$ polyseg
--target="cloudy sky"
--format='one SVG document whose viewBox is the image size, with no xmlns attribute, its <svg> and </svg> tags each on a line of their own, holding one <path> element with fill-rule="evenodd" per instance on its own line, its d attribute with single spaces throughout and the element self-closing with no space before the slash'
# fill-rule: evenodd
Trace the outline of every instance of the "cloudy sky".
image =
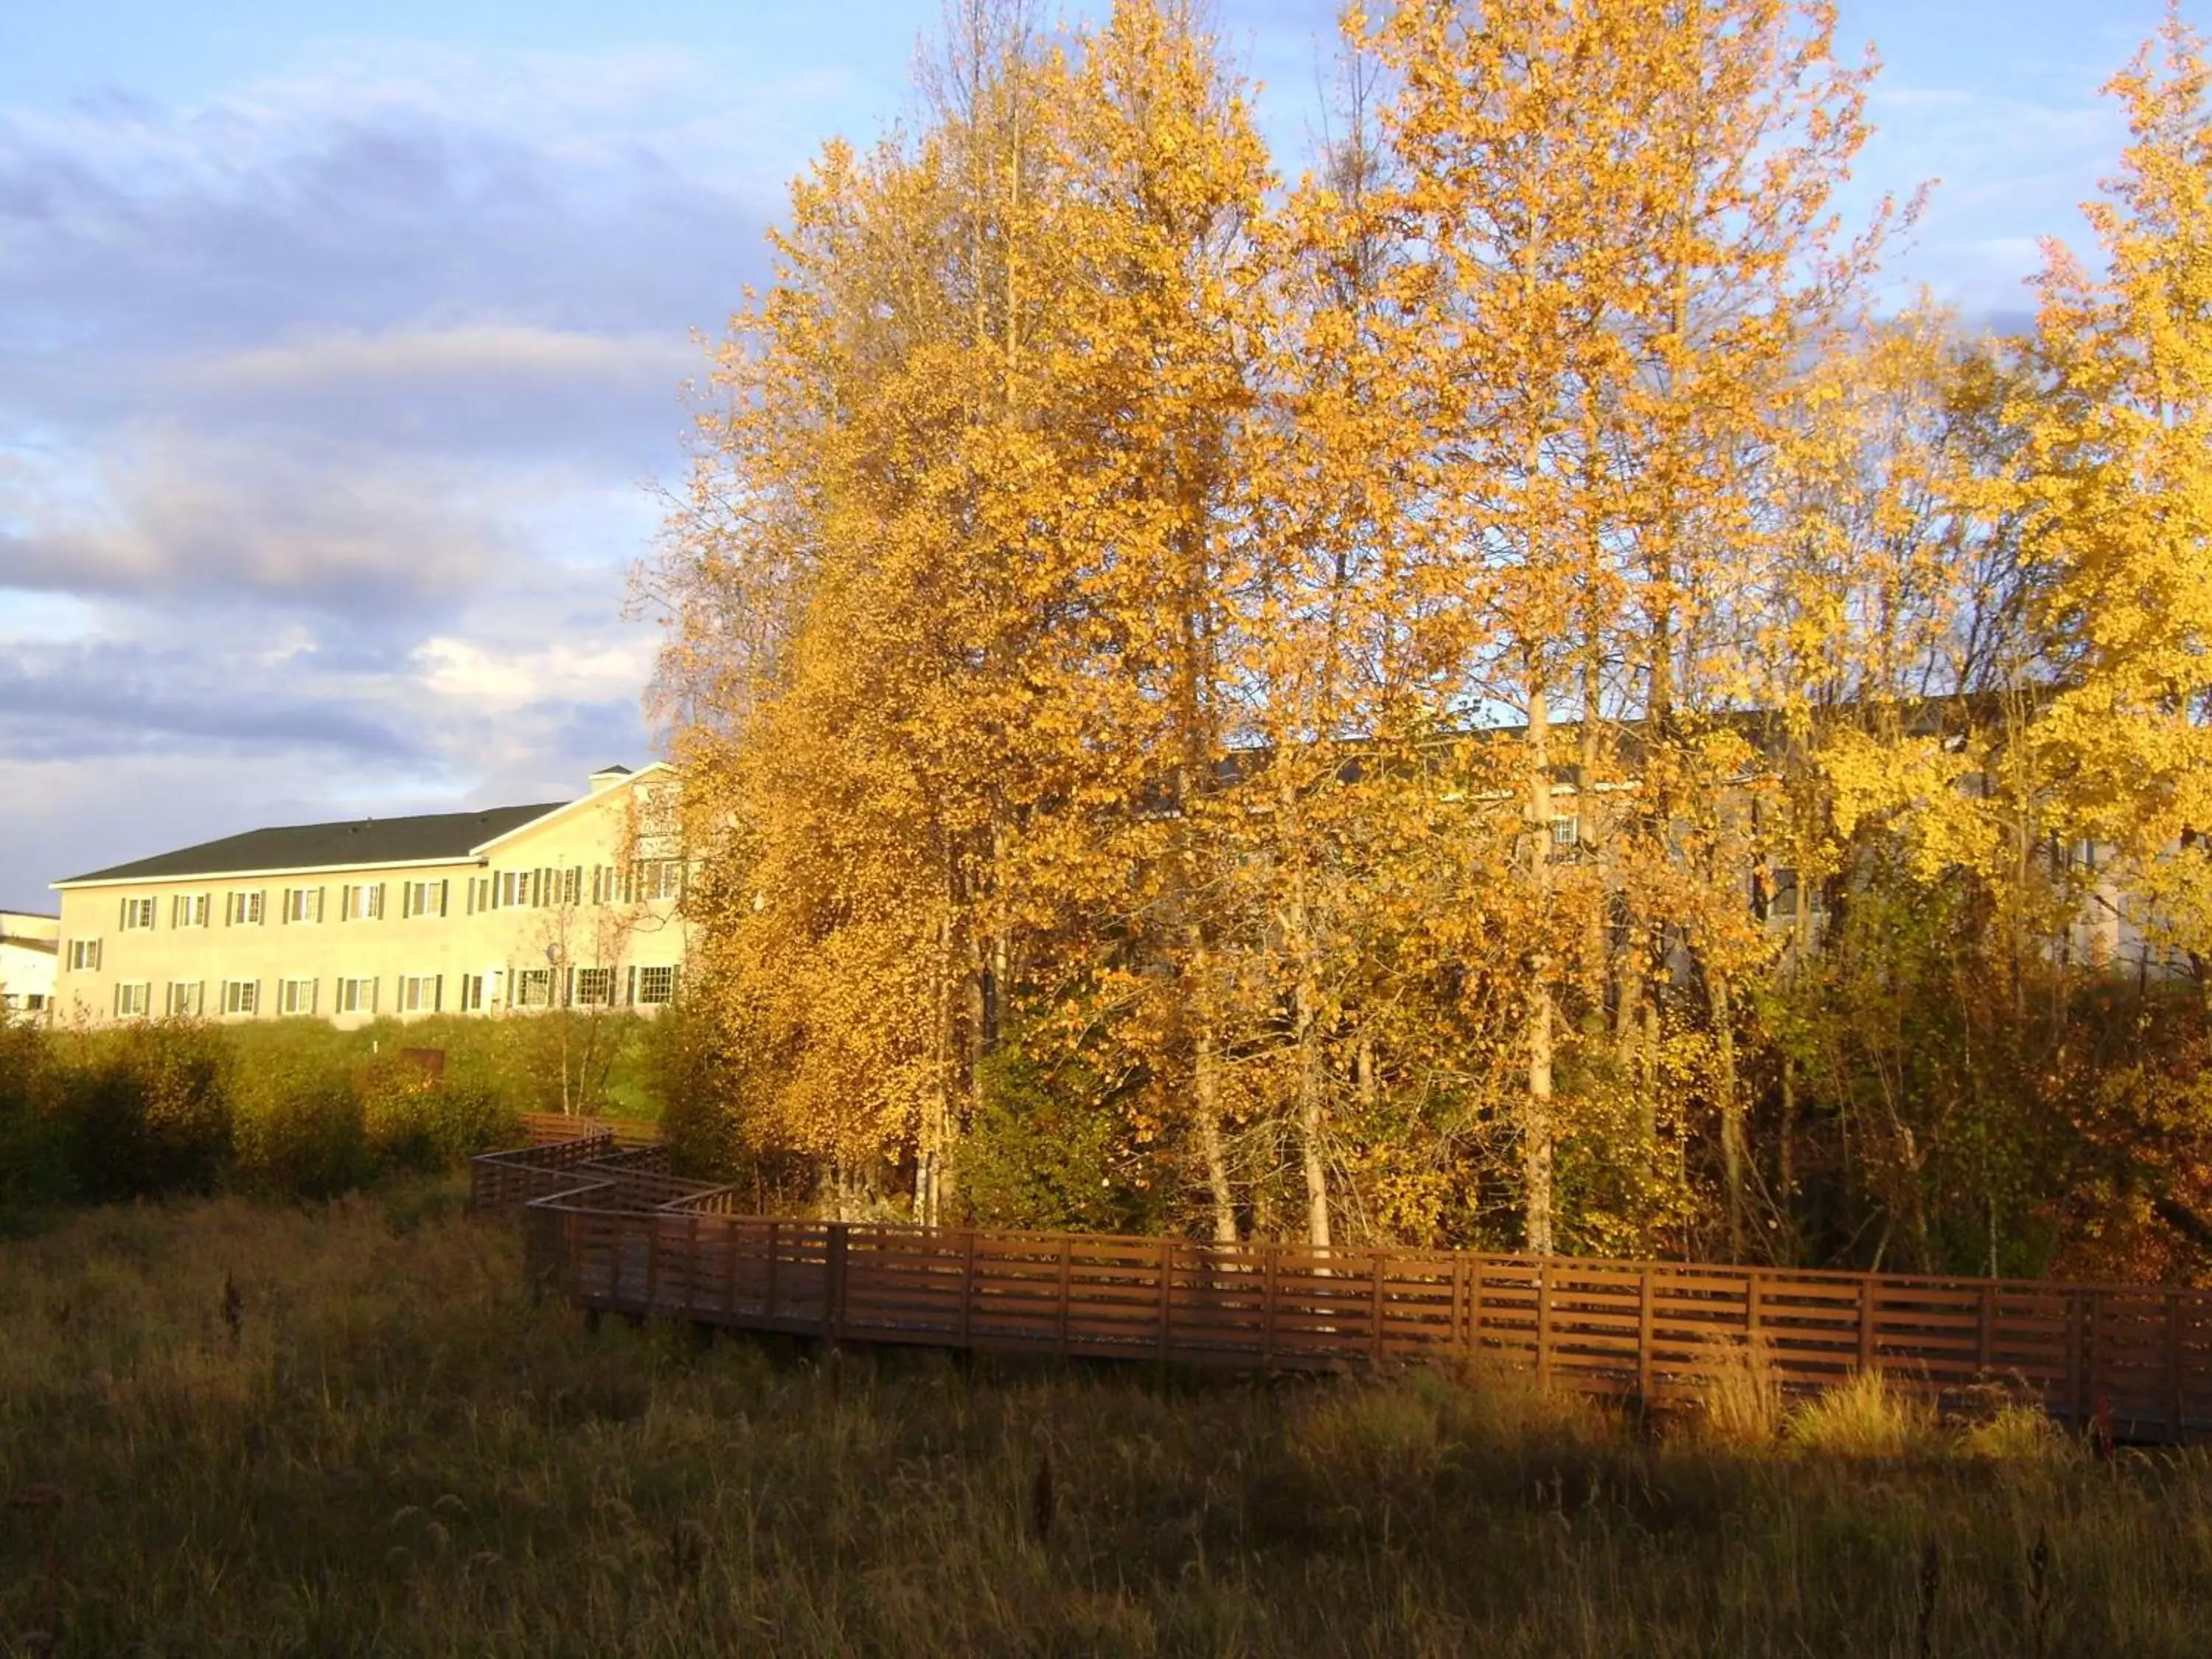
<svg viewBox="0 0 2212 1659">
<path fill-rule="evenodd" d="M 823 8 L 752 0 L 404 0 L 0 1 L 0 906 L 52 907 L 46 883 L 97 866 L 261 824 L 560 798 L 596 766 L 651 753 L 640 704 L 654 630 L 621 617 L 624 568 L 647 549 L 659 517 L 653 487 L 681 477 L 691 330 L 714 332 L 762 264 L 761 238 L 790 176 L 827 136 L 872 137 L 905 107 L 907 70 L 938 0 L 856 0 Z M 2041 234 L 2080 238 L 2078 204 L 2118 153 L 2122 127 L 2095 88 L 2157 22 L 2153 0 L 1844 0 L 1846 40 L 1878 42 L 1887 66 L 1856 191 L 1864 201 L 1941 177 L 1930 216 L 1895 271 L 1981 316 L 2020 313 Z M 1307 145 L 1333 3 L 1223 0 L 1219 17 L 1286 161 Z"/>
</svg>

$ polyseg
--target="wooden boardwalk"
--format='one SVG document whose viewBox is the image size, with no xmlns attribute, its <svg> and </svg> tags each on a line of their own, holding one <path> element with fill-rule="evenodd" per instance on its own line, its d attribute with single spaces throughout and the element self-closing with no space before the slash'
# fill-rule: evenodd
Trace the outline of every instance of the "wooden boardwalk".
<svg viewBox="0 0 2212 1659">
<path fill-rule="evenodd" d="M 1475 1358 L 1530 1368 L 1545 1384 L 1658 1402 L 1694 1401 L 1753 1364 L 1788 1394 L 1809 1394 L 1869 1368 L 1913 1390 L 1948 1399 L 1990 1382 L 2027 1389 L 2069 1423 L 2104 1422 L 2121 1439 L 2182 1441 L 2212 1437 L 2212 1291 L 1455 1252 L 1200 1243 L 1181 1239 L 817 1222 L 743 1215 L 734 1190 L 670 1175 L 664 1149 L 585 1120 L 551 1118 L 528 1125 L 541 1144 L 475 1160 L 471 1206 L 521 1212 L 534 1269 L 580 1308 L 839 1340 L 1269 1370 L 1335 1369 Z"/>
</svg>

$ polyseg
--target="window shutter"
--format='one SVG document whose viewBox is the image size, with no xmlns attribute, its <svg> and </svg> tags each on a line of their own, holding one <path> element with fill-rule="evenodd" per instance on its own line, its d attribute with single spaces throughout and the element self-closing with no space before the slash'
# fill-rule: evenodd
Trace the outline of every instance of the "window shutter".
<svg viewBox="0 0 2212 1659">
<path fill-rule="evenodd" d="M 639 969 L 633 963 L 627 969 L 625 999 L 625 1006 L 635 1006 Z"/>
<path fill-rule="evenodd" d="M 374 886 L 374 915 L 380 920 L 384 915 L 386 884 L 379 882 Z"/>
<path fill-rule="evenodd" d="M 441 918 L 447 915 L 449 878 L 441 878 L 437 884 L 437 897 L 436 914 Z"/>
</svg>

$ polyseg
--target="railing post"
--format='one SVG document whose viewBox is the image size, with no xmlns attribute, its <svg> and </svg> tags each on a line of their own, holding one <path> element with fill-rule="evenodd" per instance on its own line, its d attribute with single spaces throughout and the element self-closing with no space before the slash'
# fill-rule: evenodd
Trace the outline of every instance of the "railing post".
<svg viewBox="0 0 2212 1659">
<path fill-rule="evenodd" d="M 2069 1288 L 2065 1293 L 2065 1368 L 2064 1389 L 2068 1409 L 2077 1430 L 2087 1423 L 2088 1413 L 2082 1346 L 2083 1322 L 2081 1291 Z"/>
<path fill-rule="evenodd" d="M 1536 1371 L 1539 1388 L 1547 1387 L 1550 1379 L 1552 1267 L 1551 1258 L 1540 1258 L 1537 1269 L 1536 1338 Z"/>
<path fill-rule="evenodd" d="M 1263 1368 L 1272 1368 L 1274 1349 L 1279 1244 L 1271 1241 L 1264 1246 L 1263 1273 L 1263 1323 L 1261 1359 Z"/>
<path fill-rule="evenodd" d="M 963 1349 L 970 1344 L 976 1273 L 976 1236 L 974 1228 L 963 1231 L 963 1273 L 957 1340 Z"/>
<path fill-rule="evenodd" d="M 825 1255 L 823 1333 L 834 1342 L 842 1334 L 843 1325 L 845 1276 L 849 1242 L 849 1223 L 831 1223 L 828 1226 Z"/>
<path fill-rule="evenodd" d="M 1638 1340 L 1638 1398 L 1648 1406 L 1651 1401 L 1654 1372 L 1655 1312 L 1654 1304 L 1655 1288 L 1653 1270 L 1646 1265 L 1639 1275 Z"/>
<path fill-rule="evenodd" d="M 2166 1368 L 2168 1372 L 2170 1421 L 2175 1443 L 2181 1443 L 2185 1436 L 2184 1402 L 2184 1328 L 2183 1292 L 2177 1290 L 2169 1294 Z"/>
<path fill-rule="evenodd" d="M 1986 1377 L 1992 1367 L 1993 1360 L 1996 1286 L 1995 1281 L 1984 1281 L 1980 1296 L 1978 1313 L 1977 1369 L 1978 1376 Z"/>
<path fill-rule="evenodd" d="M 777 1297 L 780 1223 L 771 1218 L 767 1224 L 767 1256 L 763 1317 L 772 1320 L 775 1317 Z"/>
<path fill-rule="evenodd" d="M 2092 1290 L 2088 1294 L 2085 1336 L 2085 1389 L 2089 1410 L 2087 1415 L 2094 1415 L 2098 1410 L 2101 1363 L 2100 1349 L 2102 1294 Z"/>
<path fill-rule="evenodd" d="M 1384 1358 L 1384 1258 L 1381 1250 L 1370 1251 L 1370 1364 L 1379 1365 Z"/>
<path fill-rule="evenodd" d="M 1482 1334 L 1485 1284 L 1485 1258 L 1478 1254 L 1470 1260 L 1471 1279 L 1468 1299 L 1468 1350 L 1471 1357 L 1480 1354 L 1483 1342 Z"/>
<path fill-rule="evenodd" d="M 726 1255 L 723 1312 L 733 1320 L 737 1317 L 741 1256 L 741 1224 L 732 1218 L 725 1216 L 718 1218 L 725 1231 Z"/>
<path fill-rule="evenodd" d="M 1860 1279 L 1857 1314 L 1858 1324 L 1858 1346 L 1857 1368 L 1862 1372 L 1873 1369 L 1876 1359 L 1875 1328 L 1875 1282 L 1871 1275 L 1863 1275 Z"/>
<path fill-rule="evenodd" d="M 1464 1322 L 1466 1294 L 1467 1258 L 1462 1253 L 1454 1252 L 1452 1259 L 1452 1294 L 1449 1346 L 1453 1350 L 1465 1352 L 1470 1348 Z"/>
<path fill-rule="evenodd" d="M 1070 1270 L 1072 1252 L 1072 1236 L 1063 1231 L 1060 1236 L 1060 1249 L 1058 1288 L 1059 1318 L 1056 1349 L 1058 1356 L 1064 1358 L 1068 1352 L 1071 1311 Z"/>
<path fill-rule="evenodd" d="M 1162 1364 L 1165 1364 L 1170 1353 L 1173 1275 L 1172 1255 L 1175 1246 L 1173 1239 L 1164 1237 L 1158 1242 L 1159 1265 L 1157 1285 L 1158 1297 L 1158 1358 Z"/>
</svg>

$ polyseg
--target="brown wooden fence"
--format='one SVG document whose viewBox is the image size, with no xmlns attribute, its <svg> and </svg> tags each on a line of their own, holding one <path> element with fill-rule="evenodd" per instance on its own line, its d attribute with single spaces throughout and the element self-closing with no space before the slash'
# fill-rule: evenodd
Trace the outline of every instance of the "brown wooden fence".
<svg viewBox="0 0 2212 1659">
<path fill-rule="evenodd" d="M 1667 1403 L 1701 1399 L 1722 1379 L 1754 1367 L 1789 1394 L 1808 1394 L 1869 1369 L 1915 1390 L 1948 1398 L 1982 1383 L 2031 1389 L 2062 1419 L 2104 1422 L 2122 1438 L 2183 1440 L 2212 1434 L 2212 1291 L 1449 1252 L 1199 1243 L 1178 1239 L 831 1223 L 740 1215 L 732 1189 L 673 1176 L 659 1146 L 623 1146 L 601 1125 L 583 1137 L 477 1159 L 471 1202 L 523 1212 L 534 1267 L 581 1308 L 844 1340 L 1261 1369 L 1327 1369 L 1474 1358 L 1530 1368 L 1544 1383 Z"/>
</svg>

